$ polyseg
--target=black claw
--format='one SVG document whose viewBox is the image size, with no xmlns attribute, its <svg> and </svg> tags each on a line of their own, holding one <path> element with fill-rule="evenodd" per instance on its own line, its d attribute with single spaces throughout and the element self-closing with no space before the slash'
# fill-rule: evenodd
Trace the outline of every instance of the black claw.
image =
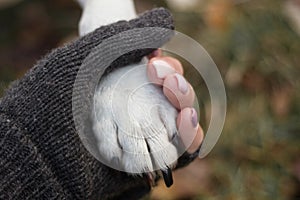
<svg viewBox="0 0 300 200">
<path fill-rule="evenodd" d="M 164 180 L 166 186 L 168 187 L 172 186 L 173 183 L 172 172 L 171 170 L 168 166 L 167 170 L 161 170 Z"/>
</svg>

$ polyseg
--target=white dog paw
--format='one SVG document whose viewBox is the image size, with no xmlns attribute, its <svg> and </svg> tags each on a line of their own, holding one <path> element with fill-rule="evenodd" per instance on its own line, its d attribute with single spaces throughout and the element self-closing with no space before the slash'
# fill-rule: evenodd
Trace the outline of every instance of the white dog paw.
<svg viewBox="0 0 300 200">
<path fill-rule="evenodd" d="M 98 147 L 100 154 L 107 164 L 111 167 L 131 173 L 139 173 L 151 172 L 160 169 L 166 169 L 173 166 L 178 158 L 178 152 L 176 147 L 178 136 L 176 125 L 177 110 L 171 105 L 164 95 L 161 88 L 149 82 L 146 73 L 146 66 L 131 65 L 112 72 L 102 78 L 96 90 L 94 97 L 94 104 L 92 120 L 93 120 L 93 130 L 97 140 Z"/>
</svg>

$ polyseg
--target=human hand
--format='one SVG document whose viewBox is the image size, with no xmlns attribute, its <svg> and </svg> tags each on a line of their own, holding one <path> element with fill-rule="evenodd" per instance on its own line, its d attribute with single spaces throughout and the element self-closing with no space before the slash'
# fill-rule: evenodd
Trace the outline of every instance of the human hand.
<svg viewBox="0 0 300 200">
<path fill-rule="evenodd" d="M 187 149 L 187 152 L 191 154 L 195 152 L 199 147 L 202 142 L 203 138 L 203 131 L 201 127 L 198 122 L 198 117 L 195 109 L 192 108 L 195 96 L 194 91 L 192 87 L 186 80 L 183 76 L 183 68 L 180 62 L 176 59 L 172 57 L 162 56 L 161 50 L 157 50 L 149 56 L 150 59 L 147 66 L 147 72 L 149 80 L 152 82 L 162 86 L 164 94 L 172 104 L 175 107 L 180 111 L 177 118 L 177 127 L 179 131 L 181 138 Z"/>
</svg>

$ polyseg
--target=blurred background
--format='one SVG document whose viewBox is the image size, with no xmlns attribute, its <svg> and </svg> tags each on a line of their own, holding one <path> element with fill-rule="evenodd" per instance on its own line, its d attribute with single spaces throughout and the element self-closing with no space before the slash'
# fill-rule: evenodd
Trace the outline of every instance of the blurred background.
<svg viewBox="0 0 300 200">
<path fill-rule="evenodd" d="M 177 170 L 174 174 L 174 185 L 168 190 L 161 181 L 147 199 L 203 199 L 248 200 L 281 199 L 293 200 L 300 199 L 300 63 L 300 0 L 163 0 L 135 0 L 139 12 L 155 7 L 162 6 L 169 8 L 173 13 L 177 30 L 197 40 L 208 52 L 214 60 L 222 75 L 226 87 L 228 104 L 225 126 L 219 141 L 209 156 L 201 160 L 197 160 L 184 169 Z M 79 7 L 73 0 L 0 0 L 0 97 L 11 81 L 19 78 L 43 56 L 51 50 L 77 37 L 77 27 L 81 12 Z M 210 100 L 205 84 L 201 78 L 194 76 L 193 70 L 186 61 L 182 59 L 185 66 L 187 79 L 191 82 L 195 89 L 201 105 L 200 118 L 201 123 L 205 130 L 209 124 Z"/>
</svg>

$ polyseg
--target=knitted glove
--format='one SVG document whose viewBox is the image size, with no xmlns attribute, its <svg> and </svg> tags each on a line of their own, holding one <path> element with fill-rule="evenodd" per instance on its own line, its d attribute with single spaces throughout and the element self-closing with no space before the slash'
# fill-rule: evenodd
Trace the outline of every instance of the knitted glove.
<svg viewBox="0 0 300 200">
<path fill-rule="evenodd" d="M 98 45 L 105 39 L 124 31 L 144 27 L 158 27 L 173 29 L 172 17 L 165 9 L 155 9 L 142 15 L 138 18 L 128 22 L 122 21 L 106 26 L 101 27 L 93 32 L 64 47 L 56 49 L 39 62 L 20 80 L 12 85 L 0 102 L 0 199 L 104 199 L 136 199 L 150 191 L 149 183 L 143 177 L 134 177 L 122 172 L 117 171 L 102 164 L 89 153 L 82 144 L 76 131 L 72 115 L 72 95 L 73 85 L 78 71 L 84 59 L 88 56 L 92 49 Z M 138 49 L 120 57 L 109 66 L 112 68 L 119 67 L 140 61 L 142 57 L 151 53 L 154 49 Z M 156 38 L 146 38 L 146 40 L 153 40 L 157 48 L 164 44 L 172 34 L 158 33 Z M 139 42 L 133 38 L 131 42 Z"/>
</svg>

